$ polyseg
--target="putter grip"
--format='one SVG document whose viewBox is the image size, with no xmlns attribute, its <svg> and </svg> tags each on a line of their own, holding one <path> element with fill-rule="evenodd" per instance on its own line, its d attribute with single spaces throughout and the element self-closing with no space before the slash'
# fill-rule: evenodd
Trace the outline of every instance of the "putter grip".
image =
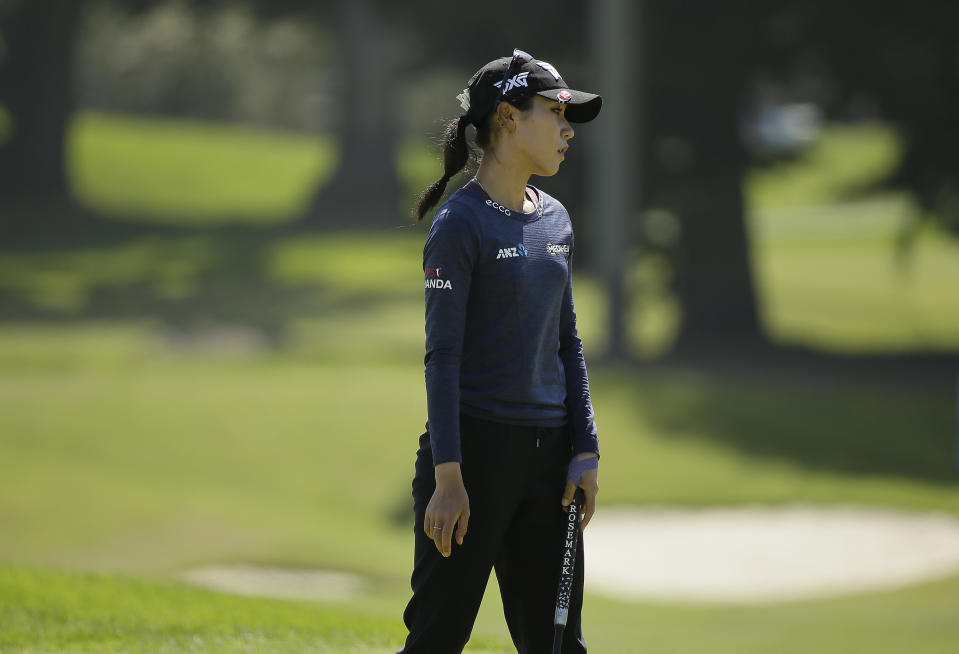
<svg viewBox="0 0 959 654">
<path fill-rule="evenodd" d="M 563 535 L 563 552 L 558 589 L 555 607 L 554 624 L 555 628 L 553 653 L 557 654 L 561 651 L 563 634 L 567 621 L 570 602 L 575 563 L 578 544 L 579 528 L 581 522 L 584 502 L 584 494 L 582 489 L 577 488 L 572 502 L 568 507 Z"/>
</svg>

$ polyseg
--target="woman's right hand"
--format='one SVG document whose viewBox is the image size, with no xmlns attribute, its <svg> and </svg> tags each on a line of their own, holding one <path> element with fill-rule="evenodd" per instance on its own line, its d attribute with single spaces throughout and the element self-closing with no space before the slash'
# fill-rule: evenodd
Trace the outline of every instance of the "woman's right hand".
<svg viewBox="0 0 959 654">
<path fill-rule="evenodd" d="M 436 465 L 434 469 L 436 488 L 427 507 L 424 522 L 424 529 L 428 537 L 432 539 L 442 556 L 447 557 L 451 556 L 451 543 L 454 526 L 458 526 L 455 533 L 457 544 L 462 545 L 466 534 L 470 515 L 469 500 L 462 477 L 461 468 L 458 462 L 453 461 Z"/>
</svg>

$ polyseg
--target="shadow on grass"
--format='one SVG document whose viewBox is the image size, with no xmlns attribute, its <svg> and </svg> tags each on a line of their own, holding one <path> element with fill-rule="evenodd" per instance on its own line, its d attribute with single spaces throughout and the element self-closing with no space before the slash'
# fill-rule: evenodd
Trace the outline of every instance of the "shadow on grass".
<svg viewBox="0 0 959 654">
<path fill-rule="evenodd" d="M 395 296 L 392 289 L 345 293 L 323 282 L 279 280 L 271 267 L 271 257 L 277 243 L 323 234 L 314 227 L 295 223 L 268 226 L 235 224 L 198 228 L 100 220 L 84 212 L 54 206 L 32 211 L 51 212 L 55 216 L 34 215 L 35 222 L 24 219 L 12 226 L 7 222 L 0 244 L 0 321 L 48 322 L 58 324 L 92 320 L 152 320 L 175 340 L 218 325 L 244 329 L 259 334 L 259 342 L 270 347 L 283 346 L 290 323 L 297 318 L 365 310 Z"/>
<path fill-rule="evenodd" d="M 770 348 L 743 363 L 730 364 L 712 359 L 671 359 L 646 368 L 623 371 L 633 407 L 667 438 L 712 440 L 751 456 L 783 461 L 813 470 L 852 475 L 898 477 L 959 486 L 957 463 L 956 386 L 957 360 L 954 355 L 928 356 L 867 356 L 847 357 L 783 348 Z"/>
<path fill-rule="evenodd" d="M 955 484 L 959 481 L 955 464 L 955 387 L 959 358 L 953 353 L 843 356 L 792 348 L 761 346 L 718 354 L 714 351 L 696 352 L 621 368 L 621 386 L 630 390 L 629 402 L 662 433 L 674 438 L 705 438 L 753 455 L 789 461 L 810 469 L 865 475 L 886 475 Z M 270 270 L 269 257 L 277 242 L 318 234 L 295 224 L 268 226 L 235 225 L 206 228 L 160 227 L 102 221 L 85 214 L 66 214 L 63 220 L 25 226 L 0 242 L 0 267 L 5 255 L 15 255 L 35 268 L 0 272 L 0 320 L 63 323 L 108 319 L 156 321 L 172 343 L 190 341 L 192 334 L 217 326 L 240 327 L 256 335 L 258 346 L 283 348 L 292 321 L 305 317 L 359 312 L 396 299 L 395 286 L 347 293 L 317 281 L 282 281 Z M 51 297 L 30 288 L 30 275 L 64 275 L 66 285 Z M 649 383 L 658 372 L 693 371 L 689 383 Z M 394 510 L 396 517 L 409 511 L 405 502 Z M 57 260 L 77 256 L 63 267 Z M 420 291 L 410 287 L 410 300 Z"/>
</svg>

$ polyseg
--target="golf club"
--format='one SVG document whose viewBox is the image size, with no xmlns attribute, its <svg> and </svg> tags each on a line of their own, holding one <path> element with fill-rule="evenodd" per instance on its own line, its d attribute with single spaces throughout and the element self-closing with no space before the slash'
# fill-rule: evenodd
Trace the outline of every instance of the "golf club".
<svg viewBox="0 0 959 654">
<path fill-rule="evenodd" d="M 579 526 L 582 520 L 582 513 L 584 502 L 584 493 L 581 488 L 577 488 L 572 501 L 568 507 L 566 516 L 565 529 L 563 534 L 564 544 L 559 583 L 555 607 L 554 626 L 553 654 L 560 654 L 567 620 L 572 588 L 573 575 L 578 544 Z"/>
</svg>

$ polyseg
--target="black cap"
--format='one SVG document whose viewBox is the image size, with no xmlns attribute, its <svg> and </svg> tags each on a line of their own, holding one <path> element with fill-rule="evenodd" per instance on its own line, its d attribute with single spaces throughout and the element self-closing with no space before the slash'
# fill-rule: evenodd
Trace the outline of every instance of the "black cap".
<svg viewBox="0 0 959 654">
<path fill-rule="evenodd" d="M 477 126 L 486 115 L 494 110 L 499 101 L 514 102 L 521 98 L 534 94 L 567 104 L 565 115 L 570 122 L 579 123 L 589 122 L 597 116 L 602 104 L 602 97 L 596 94 L 570 89 L 556 68 L 547 62 L 535 59 L 517 49 L 512 57 L 503 57 L 490 62 L 477 71 L 468 82 L 468 87 L 458 97 L 471 123 Z M 508 79 L 503 79 L 512 63 Z M 504 83 L 505 88 L 500 96 L 500 88 Z"/>
</svg>

